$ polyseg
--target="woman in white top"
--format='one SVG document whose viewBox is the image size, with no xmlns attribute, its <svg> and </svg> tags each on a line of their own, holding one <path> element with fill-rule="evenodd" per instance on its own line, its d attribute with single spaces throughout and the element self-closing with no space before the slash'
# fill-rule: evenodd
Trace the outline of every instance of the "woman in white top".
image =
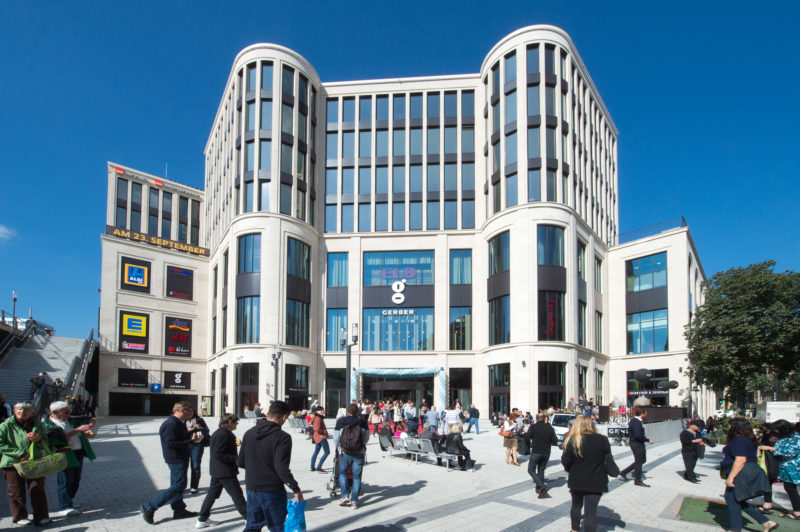
<svg viewBox="0 0 800 532">
<path fill-rule="evenodd" d="M 445 421 L 447 425 L 447 433 L 453 432 L 453 426 L 456 424 L 461 425 L 460 413 L 459 409 L 453 407 L 445 410 L 444 413 Z"/>
<path fill-rule="evenodd" d="M 505 421 L 502 429 L 507 433 L 510 433 L 510 436 L 505 436 L 503 444 L 506 449 L 506 463 L 518 466 L 520 465 L 518 461 L 518 438 L 519 426 L 516 422 L 517 414 L 512 412 Z M 513 462 L 509 459 L 511 454 L 513 457 Z"/>
</svg>

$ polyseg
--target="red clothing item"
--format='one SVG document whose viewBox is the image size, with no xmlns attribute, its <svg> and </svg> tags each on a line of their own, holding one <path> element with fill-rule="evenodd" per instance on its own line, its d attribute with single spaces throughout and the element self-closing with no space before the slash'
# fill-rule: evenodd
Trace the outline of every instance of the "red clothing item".
<svg viewBox="0 0 800 532">
<path fill-rule="evenodd" d="M 323 417 L 319 415 L 314 415 L 313 419 L 311 423 L 313 430 L 313 440 L 315 444 L 317 444 L 324 440 L 328 438 L 328 434 Z"/>
</svg>

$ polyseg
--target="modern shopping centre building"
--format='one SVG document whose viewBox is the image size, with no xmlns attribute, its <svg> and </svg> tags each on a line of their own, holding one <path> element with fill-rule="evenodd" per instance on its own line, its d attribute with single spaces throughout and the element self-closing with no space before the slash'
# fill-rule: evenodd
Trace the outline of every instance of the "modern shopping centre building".
<svg viewBox="0 0 800 532">
<path fill-rule="evenodd" d="M 157 414 L 179 397 L 205 404 L 214 415 L 282 397 L 299 410 L 316 398 L 332 413 L 346 402 L 346 343 L 352 344 L 352 397 L 414 399 L 439 405 L 474 402 L 483 414 L 515 408 L 534 411 L 584 394 L 603 404 L 646 396 L 655 404 L 694 406 L 702 415 L 715 407 L 714 397 L 704 390 L 689 390 L 684 327 L 702 300 L 703 269 L 688 228 L 681 221 L 633 236 L 620 235 L 616 128 L 569 35 L 554 26 L 530 26 L 506 36 L 489 51 L 477 74 L 323 83 L 310 63 L 294 51 L 271 43 L 244 48 L 235 59 L 206 144 L 204 189 L 198 189 L 109 162 L 106 234 L 102 236 L 101 358 L 100 405 L 110 414 Z M 641 385 L 632 376 L 640 367 L 653 371 L 653 381 Z M 677 389 L 660 389 L 661 380 L 678 382 Z"/>
</svg>

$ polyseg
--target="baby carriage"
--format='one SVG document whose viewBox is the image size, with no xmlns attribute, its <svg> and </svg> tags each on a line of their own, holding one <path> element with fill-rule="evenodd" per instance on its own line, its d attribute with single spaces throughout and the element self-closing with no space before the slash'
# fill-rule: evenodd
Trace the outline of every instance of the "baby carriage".
<svg viewBox="0 0 800 532">
<path fill-rule="evenodd" d="M 331 498 L 335 498 L 338 496 L 340 488 L 339 481 L 339 472 L 340 474 L 339 466 L 340 462 L 338 449 L 336 449 L 334 457 L 334 464 L 331 470 L 331 475 L 328 482 L 328 488 Z M 348 486 L 352 488 L 352 469 L 347 471 Z"/>
</svg>

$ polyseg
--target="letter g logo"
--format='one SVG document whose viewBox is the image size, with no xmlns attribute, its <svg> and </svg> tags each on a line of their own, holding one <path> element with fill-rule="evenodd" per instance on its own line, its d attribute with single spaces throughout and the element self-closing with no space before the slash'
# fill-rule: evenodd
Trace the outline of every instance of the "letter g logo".
<svg viewBox="0 0 800 532">
<path fill-rule="evenodd" d="M 391 299 L 394 304 L 399 305 L 405 301 L 405 297 L 403 293 L 404 289 L 405 289 L 406 279 L 402 279 L 401 281 L 395 281 L 391 286 L 393 292 L 394 292 Z"/>
</svg>

